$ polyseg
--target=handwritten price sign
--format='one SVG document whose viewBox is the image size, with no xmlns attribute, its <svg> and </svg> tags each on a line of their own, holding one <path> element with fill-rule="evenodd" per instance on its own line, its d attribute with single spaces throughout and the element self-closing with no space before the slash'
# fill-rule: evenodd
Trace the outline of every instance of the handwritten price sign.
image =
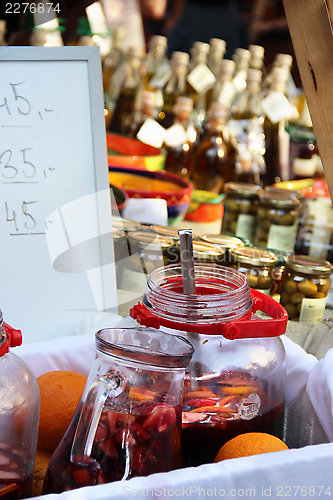
<svg viewBox="0 0 333 500">
<path fill-rule="evenodd" d="M 82 320 L 86 311 L 96 310 L 96 304 L 85 272 L 75 274 L 69 269 L 62 273 L 56 271 L 50 258 L 46 236 L 54 222 L 50 214 L 59 213 L 59 225 L 63 221 L 62 207 L 69 203 L 102 190 L 108 190 L 108 170 L 100 57 L 98 49 L 93 47 L 62 47 L 58 48 L 32 47 L 5 47 L 0 54 L 0 235 L 3 250 L 0 262 L 0 272 L 4 283 L 0 306 L 8 323 L 21 328 L 28 342 L 72 334 L 74 326 Z M 74 232 L 83 231 L 89 225 L 98 227 L 100 211 L 98 206 L 94 212 L 75 214 Z M 74 245 L 71 233 L 67 231 L 61 236 L 70 250 Z M 111 214 L 111 207 L 106 203 L 105 210 Z M 54 244 L 59 246 L 60 241 L 57 237 Z"/>
</svg>

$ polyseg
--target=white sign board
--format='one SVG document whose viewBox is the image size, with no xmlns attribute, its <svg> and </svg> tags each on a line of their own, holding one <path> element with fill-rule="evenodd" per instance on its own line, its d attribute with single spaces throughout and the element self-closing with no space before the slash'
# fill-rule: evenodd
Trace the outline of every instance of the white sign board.
<svg viewBox="0 0 333 500">
<path fill-rule="evenodd" d="M 24 342 L 47 340 L 73 334 L 75 327 L 96 310 L 105 310 L 115 306 L 116 289 L 111 228 L 110 205 L 101 69 L 99 50 L 95 47 L 64 47 L 56 48 L 34 47 L 0 47 L 0 228 L 1 242 L 0 265 L 1 286 L 0 291 L 0 307 L 5 321 L 15 328 L 22 329 Z"/>
</svg>

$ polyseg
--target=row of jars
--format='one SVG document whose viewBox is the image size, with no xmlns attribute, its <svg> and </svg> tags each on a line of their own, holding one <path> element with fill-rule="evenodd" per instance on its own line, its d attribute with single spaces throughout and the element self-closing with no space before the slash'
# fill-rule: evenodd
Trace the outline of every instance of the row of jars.
<svg viewBox="0 0 333 500">
<path fill-rule="evenodd" d="M 304 196 L 301 191 L 292 191 L 269 186 L 264 189 L 257 185 L 236 183 L 226 183 L 225 188 L 224 211 L 222 227 L 222 233 L 236 236 L 247 239 L 259 247 L 267 248 L 273 248 L 288 252 L 293 252 L 295 245 L 299 221 L 303 210 Z"/>
<path fill-rule="evenodd" d="M 193 241 L 193 255 L 195 263 L 214 263 L 237 269 L 247 277 L 250 287 L 275 298 L 285 307 L 291 320 L 314 324 L 322 319 L 325 308 L 327 295 L 331 287 L 331 275 L 333 267 L 328 261 L 307 256 L 297 255 L 287 252 L 250 246 L 249 241 L 234 236 L 202 234 Z M 133 295 L 133 302 L 143 295 L 147 282 L 148 275 L 156 268 L 180 262 L 180 249 L 178 231 L 174 228 L 162 226 L 143 226 L 136 222 L 113 218 L 113 225 L 118 288 L 130 291 Z"/>
</svg>

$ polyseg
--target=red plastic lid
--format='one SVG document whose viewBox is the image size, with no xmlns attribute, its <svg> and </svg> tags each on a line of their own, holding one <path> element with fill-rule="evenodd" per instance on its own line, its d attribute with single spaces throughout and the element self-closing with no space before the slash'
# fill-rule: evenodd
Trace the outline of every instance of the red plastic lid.
<svg viewBox="0 0 333 500">
<path fill-rule="evenodd" d="M 193 324 L 179 323 L 153 314 L 145 304 L 139 303 L 130 309 L 130 316 L 140 324 L 149 327 L 160 328 L 158 327 L 163 326 L 176 330 L 208 335 L 221 335 L 230 340 L 245 338 L 251 338 L 274 337 L 279 336 L 285 333 L 288 319 L 288 315 L 286 311 L 280 304 L 270 297 L 251 288 L 251 295 L 253 303 L 252 308 L 247 315 L 238 320 L 224 323 L 200 324 L 199 323 Z M 267 319 L 253 319 L 252 316 L 256 311 L 261 311 L 270 317 Z"/>
<path fill-rule="evenodd" d="M 9 352 L 10 347 L 14 347 L 18 346 L 22 344 L 22 333 L 20 330 L 16 330 L 9 325 L 5 323 L 4 322 L 5 334 L 5 338 L 4 342 L 0 345 L 0 357 L 4 355 L 8 352 Z"/>
</svg>

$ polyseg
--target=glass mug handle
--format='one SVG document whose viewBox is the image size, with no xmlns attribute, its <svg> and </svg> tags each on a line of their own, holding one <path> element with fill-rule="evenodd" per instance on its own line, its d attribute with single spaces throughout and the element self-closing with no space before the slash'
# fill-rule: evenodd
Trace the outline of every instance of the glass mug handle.
<svg viewBox="0 0 333 500">
<path fill-rule="evenodd" d="M 95 460 L 91 458 L 91 453 L 98 424 L 106 400 L 109 396 L 114 399 L 124 392 L 126 385 L 126 380 L 123 374 L 117 371 L 111 371 L 97 379 L 92 385 L 88 393 L 82 409 L 76 430 L 71 450 L 70 460 L 73 464 L 87 466 L 92 466 L 96 471 L 100 469 L 99 464 Z"/>
</svg>

